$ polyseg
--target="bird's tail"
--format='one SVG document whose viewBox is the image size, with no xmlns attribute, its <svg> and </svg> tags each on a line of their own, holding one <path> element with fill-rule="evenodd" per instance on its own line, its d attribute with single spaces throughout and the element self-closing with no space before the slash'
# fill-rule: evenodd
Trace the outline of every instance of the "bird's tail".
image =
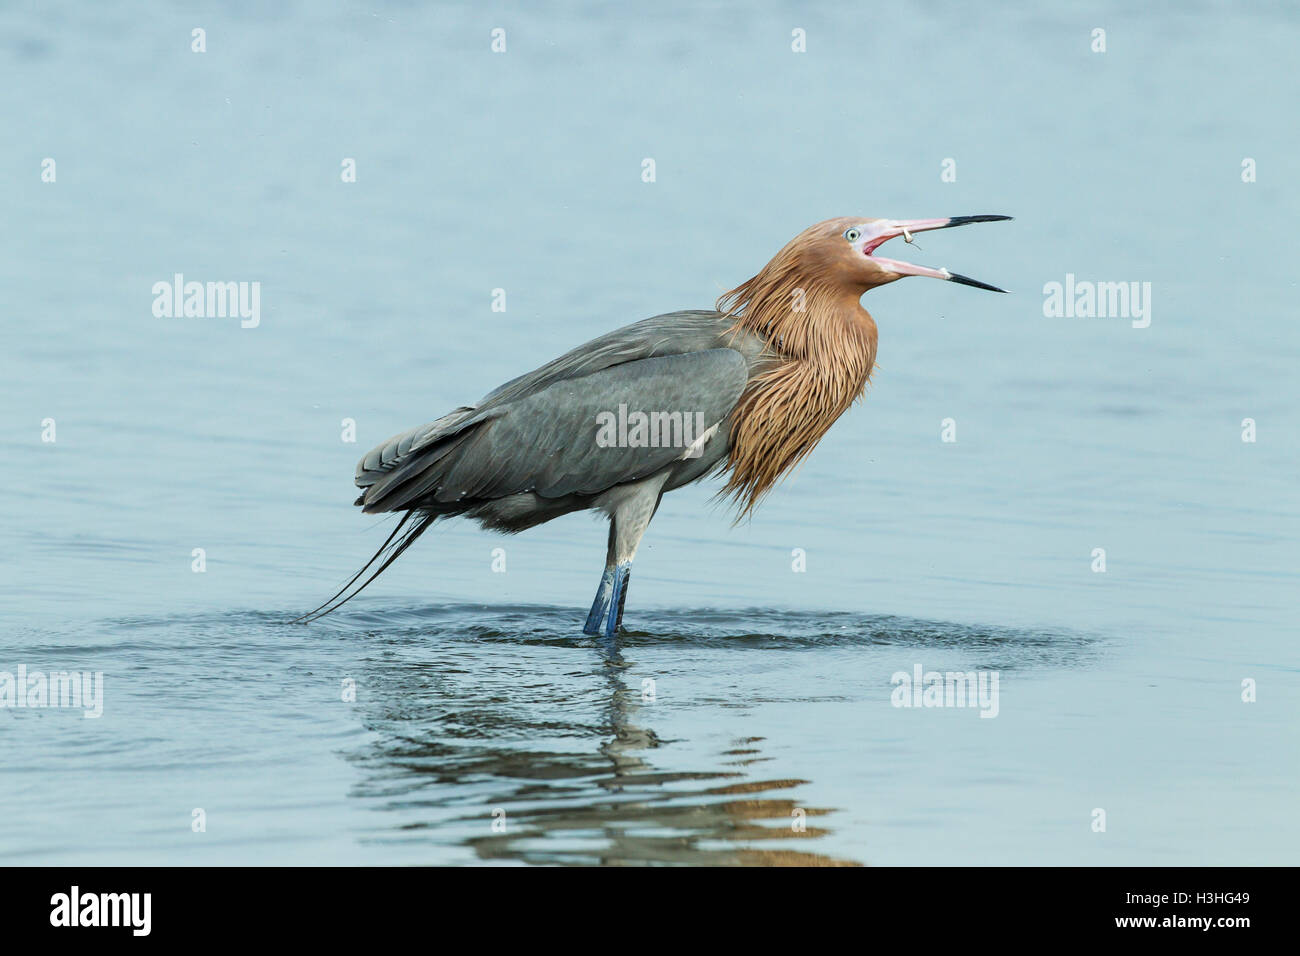
<svg viewBox="0 0 1300 956">
<path fill-rule="evenodd" d="M 414 512 L 407 510 L 384 543 L 366 564 L 338 591 L 320 606 L 294 619 L 288 623 L 308 623 L 336 610 L 362 591 L 391 565 L 435 520 L 435 515 L 424 513 L 418 514 L 414 523 L 406 527 Z M 377 569 L 359 585 L 348 593 L 353 584 L 382 556 L 383 561 Z"/>
</svg>

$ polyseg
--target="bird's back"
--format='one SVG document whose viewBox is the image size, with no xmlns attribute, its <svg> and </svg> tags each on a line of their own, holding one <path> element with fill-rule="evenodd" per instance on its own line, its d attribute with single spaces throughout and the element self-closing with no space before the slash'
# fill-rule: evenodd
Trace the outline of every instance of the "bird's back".
<svg viewBox="0 0 1300 956">
<path fill-rule="evenodd" d="M 715 311 L 684 311 L 655 316 L 598 337 L 501 386 L 473 405 L 463 406 L 437 420 L 399 434 L 373 448 L 358 464 L 356 484 L 363 490 L 357 501 L 368 513 L 416 509 L 433 514 L 469 514 L 503 530 L 518 530 L 565 512 L 591 506 L 589 500 L 614 487 L 668 468 L 671 488 L 704 475 L 727 454 L 727 419 L 749 380 L 765 362 L 762 340 L 748 331 L 735 332 L 730 319 Z M 665 445 L 650 447 L 598 441 L 598 415 L 618 415 L 621 405 L 629 410 L 690 416 L 712 435 L 700 450 Z"/>
</svg>

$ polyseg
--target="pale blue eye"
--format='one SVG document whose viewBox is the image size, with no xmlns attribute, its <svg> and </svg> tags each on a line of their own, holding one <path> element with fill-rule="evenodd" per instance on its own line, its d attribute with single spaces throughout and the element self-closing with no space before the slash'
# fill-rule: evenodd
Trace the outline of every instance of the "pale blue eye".
<svg viewBox="0 0 1300 956">
<path fill-rule="evenodd" d="M 861 235 L 860 230 L 856 228 L 849 228 L 844 234 L 844 238 L 851 243 L 857 241 Z"/>
</svg>

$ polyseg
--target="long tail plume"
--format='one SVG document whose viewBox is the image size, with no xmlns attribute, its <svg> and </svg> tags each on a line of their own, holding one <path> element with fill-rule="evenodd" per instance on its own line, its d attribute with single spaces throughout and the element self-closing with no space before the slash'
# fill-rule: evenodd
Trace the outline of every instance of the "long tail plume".
<svg viewBox="0 0 1300 956">
<path fill-rule="evenodd" d="M 435 520 L 435 515 L 420 514 L 411 525 L 403 530 L 415 512 L 407 511 L 400 520 L 384 543 L 364 566 L 338 591 L 321 605 L 288 623 L 309 623 L 334 611 L 359 594 L 398 558 Z M 388 554 L 376 571 L 349 593 L 344 593 L 378 560 Z"/>
</svg>

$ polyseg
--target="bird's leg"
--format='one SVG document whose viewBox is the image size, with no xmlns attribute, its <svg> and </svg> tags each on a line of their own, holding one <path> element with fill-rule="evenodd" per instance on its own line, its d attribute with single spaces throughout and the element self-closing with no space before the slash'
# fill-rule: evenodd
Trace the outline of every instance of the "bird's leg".
<svg viewBox="0 0 1300 956">
<path fill-rule="evenodd" d="M 605 503 L 612 515 L 605 571 L 584 632 L 591 634 L 597 633 L 612 639 L 621 624 L 627 594 L 631 565 L 640 541 L 658 506 L 663 485 L 668 476 L 664 473 L 634 484 L 620 486 Z"/>
<path fill-rule="evenodd" d="M 611 599 L 611 604 L 606 617 L 604 631 L 604 636 L 611 637 L 615 635 L 621 625 L 630 577 L 631 560 L 617 564 L 615 569 Z"/>
<path fill-rule="evenodd" d="M 604 617 L 606 616 L 611 599 L 615 574 L 615 569 L 607 568 L 602 575 L 601 582 L 584 627 L 584 633 L 591 635 L 601 633 Z"/>
<path fill-rule="evenodd" d="M 602 634 L 606 637 L 612 637 L 620 625 L 627 592 L 627 586 L 630 575 L 631 555 L 625 560 L 620 561 L 620 551 L 627 553 L 626 542 L 620 549 L 619 538 L 619 526 L 616 516 L 611 520 L 606 566 L 583 632 L 591 635 Z M 631 545 L 631 553 L 635 552 L 636 542 Z"/>
<path fill-rule="evenodd" d="M 611 518 L 606 568 L 602 575 L 601 582 L 584 627 L 584 633 L 592 635 L 601 633 L 604 621 L 610 605 L 616 571 L 614 559 L 614 523 Z"/>
</svg>

